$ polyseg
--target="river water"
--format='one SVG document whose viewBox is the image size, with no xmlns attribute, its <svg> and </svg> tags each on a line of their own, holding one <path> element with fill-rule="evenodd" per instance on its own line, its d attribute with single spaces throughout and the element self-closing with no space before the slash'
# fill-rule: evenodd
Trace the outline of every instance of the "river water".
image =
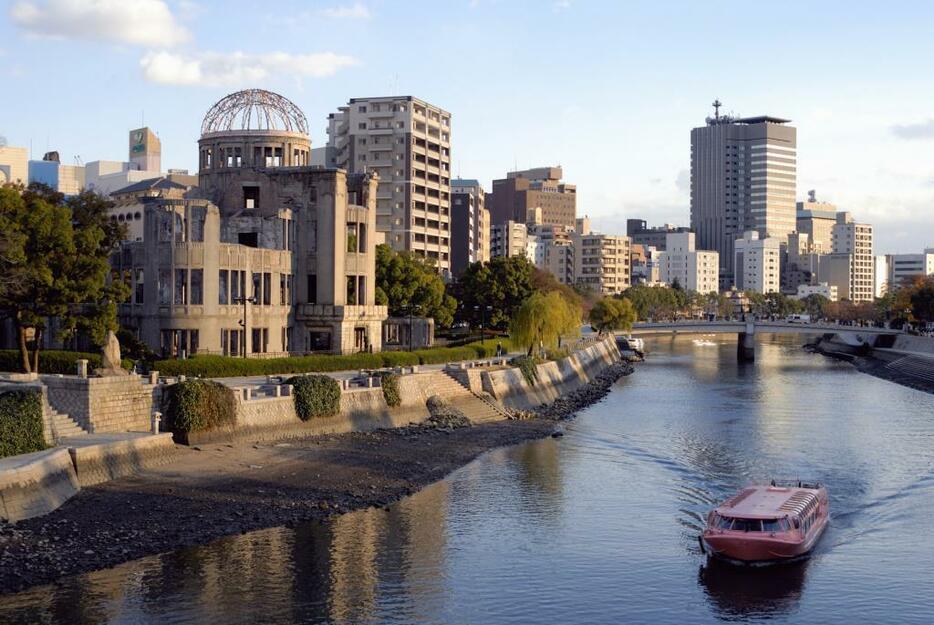
<svg viewBox="0 0 934 625">
<path fill-rule="evenodd" d="M 731 340 L 704 347 L 683 338 L 653 340 L 649 359 L 602 400 L 567 425 L 567 436 L 495 451 L 387 510 L 367 510 L 345 515 L 332 522 L 258 532 L 139 561 L 0 599 L 0 623 L 149 623 L 522 624 L 775 622 L 780 623 L 933 623 L 934 584 L 934 397 L 856 372 L 848 366 L 801 350 L 796 339 L 760 342 L 755 364 L 738 365 Z M 829 486 L 832 520 L 812 558 L 793 564 L 751 570 L 706 561 L 695 541 L 707 510 L 741 487 L 775 477 L 817 479 Z"/>
</svg>

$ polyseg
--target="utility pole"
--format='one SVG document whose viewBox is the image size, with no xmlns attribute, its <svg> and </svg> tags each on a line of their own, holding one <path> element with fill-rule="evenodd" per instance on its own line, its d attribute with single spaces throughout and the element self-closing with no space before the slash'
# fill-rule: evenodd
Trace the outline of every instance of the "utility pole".
<svg viewBox="0 0 934 625">
<path fill-rule="evenodd" d="M 242 328 L 241 347 L 241 356 L 246 359 L 247 355 L 247 345 L 246 336 L 248 313 L 248 309 L 247 305 L 250 303 L 255 304 L 257 303 L 257 299 L 254 293 L 254 296 L 247 298 L 246 296 L 233 298 L 233 301 L 237 304 L 242 304 L 243 307 L 242 318 L 239 322 Z"/>
</svg>

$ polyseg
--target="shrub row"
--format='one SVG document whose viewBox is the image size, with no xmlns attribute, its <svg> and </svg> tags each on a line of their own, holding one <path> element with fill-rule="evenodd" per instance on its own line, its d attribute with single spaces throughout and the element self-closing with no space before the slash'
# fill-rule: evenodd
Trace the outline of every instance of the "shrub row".
<svg viewBox="0 0 934 625">
<path fill-rule="evenodd" d="M 14 390 L 0 394 L 0 457 L 10 456 L 38 451 L 46 448 L 43 434 L 42 411 L 41 401 L 39 392 L 33 391 Z"/>
<path fill-rule="evenodd" d="M 189 380 L 167 387 L 163 405 L 166 429 L 179 434 L 209 431 L 221 427 L 234 425 L 236 421 L 236 401 L 233 391 L 228 387 L 216 382 L 205 380 Z"/>
<path fill-rule="evenodd" d="M 398 383 L 399 375 L 392 373 L 383 373 L 380 377 L 383 396 L 388 406 L 393 407 L 398 407 L 401 403 L 401 397 Z"/>
<path fill-rule="evenodd" d="M 183 375 L 206 378 L 327 372 L 360 369 L 375 369 L 383 367 L 411 366 L 422 364 L 434 364 L 494 356 L 498 342 L 508 351 L 512 346 L 507 338 L 488 340 L 483 344 L 477 342 L 458 347 L 436 347 L 408 352 L 403 351 L 341 355 L 325 354 L 291 357 L 261 359 L 206 355 L 193 357 L 186 360 L 162 360 L 154 362 L 151 368 L 169 376 Z"/>
<path fill-rule="evenodd" d="M 340 411 L 341 386 L 335 379 L 321 375 L 294 376 L 285 383 L 293 385 L 293 395 L 296 412 L 300 419 L 304 421 L 317 417 L 333 416 Z"/>
<path fill-rule="evenodd" d="M 89 372 L 101 366 L 101 354 L 58 350 L 40 350 L 39 359 L 39 373 L 75 375 L 76 371 L 76 360 L 85 359 L 89 361 Z M 21 353 L 17 350 L 0 350 L 0 371 L 17 372 L 22 372 Z M 132 369 L 134 363 L 130 360 L 124 358 L 123 367 L 128 370 Z"/>
</svg>

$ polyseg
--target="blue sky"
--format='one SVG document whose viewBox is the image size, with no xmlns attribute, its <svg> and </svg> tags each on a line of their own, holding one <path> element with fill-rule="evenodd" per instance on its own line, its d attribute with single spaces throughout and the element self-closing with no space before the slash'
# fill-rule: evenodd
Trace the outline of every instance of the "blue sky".
<svg viewBox="0 0 934 625">
<path fill-rule="evenodd" d="M 566 180 L 579 186 L 579 214 L 589 214 L 601 231 L 624 232 L 626 217 L 683 224 L 689 221 L 690 128 L 702 124 L 715 97 L 739 115 L 768 114 L 790 118 L 798 129 L 798 196 L 815 187 L 818 195 L 876 226 L 876 253 L 917 251 L 934 243 L 934 5 L 926 3 L 824 2 L 607 2 L 580 0 L 527 2 L 506 0 L 265 2 L 188 0 L 11 0 L 0 13 L 0 132 L 11 145 L 31 145 L 36 159 L 47 149 L 58 149 L 65 160 L 126 159 L 127 131 L 145 120 L 162 138 L 164 167 L 196 168 L 196 143 L 203 113 L 221 96 L 246 86 L 275 90 L 296 102 L 309 117 L 313 145 L 325 143 L 325 116 L 352 97 L 409 93 L 451 111 L 454 173 L 489 183 L 512 168 L 562 164 Z"/>
</svg>

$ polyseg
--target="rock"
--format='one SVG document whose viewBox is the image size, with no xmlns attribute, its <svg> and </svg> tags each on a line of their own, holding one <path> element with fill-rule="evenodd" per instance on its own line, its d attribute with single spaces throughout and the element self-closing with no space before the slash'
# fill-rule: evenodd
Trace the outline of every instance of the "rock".
<svg viewBox="0 0 934 625">
<path fill-rule="evenodd" d="M 96 370 L 96 374 L 103 377 L 114 376 L 124 376 L 129 375 L 127 371 L 123 369 L 119 342 L 114 332 L 110 329 L 106 335 L 102 349 L 101 356 L 102 363 L 101 368 Z"/>
<path fill-rule="evenodd" d="M 559 438 L 564 436 L 564 433 L 560 431 L 556 431 L 551 434 L 552 439 L 553 438 Z"/>
<path fill-rule="evenodd" d="M 453 429 L 469 427 L 473 424 L 463 412 L 447 403 L 444 399 L 437 395 L 433 395 L 425 402 L 431 416 L 421 426 L 436 429 L 444 429 L 448 428 Z"/>
</svg>

